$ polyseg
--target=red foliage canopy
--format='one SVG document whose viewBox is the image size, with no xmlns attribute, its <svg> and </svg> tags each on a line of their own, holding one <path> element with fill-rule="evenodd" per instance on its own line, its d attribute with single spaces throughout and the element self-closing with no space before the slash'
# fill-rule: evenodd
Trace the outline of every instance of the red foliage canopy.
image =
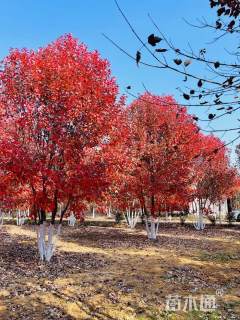
<svg viewBox="0 0 240 320">
<path fill-rule="evenodd" d="M 203 197 L 213 202 L 229 194 L 231 187 L 235 184 L 236 172 L 230 167 L 226 149 L 220 140 L 212 136 L 204 136 L 199 130 L 192 118 L 183 107 L 179 106 L 173 98 L 168 96 L 162 97 L 156 96 L 149 93 L 145 93 L 133 102 L 126 110 L 126 115 L 129 129 L 127 139 L 122 141 L 122 153 L 124 154 L 125 164 L 114 177 L 112 186 L 109 193 L 115 205 L 121 209 L 138 205 L 146 213 L 155 216 L 166 210 L 182 210 L 188 207 L 189 203 L 196 197 Z"/>
<path fill-rule="evenodd" d="M 64 209 L 69 208 L 77 210 L 82 208 L 84 200 L 95 198 L 107 187 L 106 170 L 109 165 L 107 155 L 111 146 L 115 144 L 119 136 L 122 113 L 122 100 L 117 102 L 118 87 L 111 76 L 108 62 L 100 58 L 98 52 L 89 52 L 85 45 L 81 44 L 70 35 L 65 35 L 46 47 L 35 51 L 25 49 L 21 50 L 12 50 L 8 56 L 2 61 L 0 79 L 0 105 L 1 119 L 0 156 L 2 173 L 9 178 L 9 182 L 24 186 L 24 193 L 23 202 L 28 203 L 32 208 L 33 213 L 51 211 L 54 224 L 58 203 L 64 203 Z"/>
</svg>

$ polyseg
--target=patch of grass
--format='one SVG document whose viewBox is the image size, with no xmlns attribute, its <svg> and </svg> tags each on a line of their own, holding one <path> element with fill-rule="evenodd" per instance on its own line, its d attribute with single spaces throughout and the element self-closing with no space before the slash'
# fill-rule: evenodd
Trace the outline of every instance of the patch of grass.
<svg viewBox="0 0 240 320">
<path fill-rule="evenodd" d="M 211 312 L 195 311 L 190 312 L 186 313 L 178 313 L 166 311 L 163 311 L 159 317 L 159 315 L 155 317 L 153 316 L 143 316 L 137 317 L 137 319 L 135 320 L 220 320 L 222 319 L 220 313 L 216 311 Z"/>
<path fill-rule="evenodd" d="M 238 310 L 240 306 L 240 301 L 227 301 L 229 302 L 225 302 L 224 305 L 224 309 L 227 311 L 231 311 L 231 312 L 233 311 L 238 312 Z"/>
<path fill-rule="evenodd" d="M 210 312 L 196 311 L 191 311 L 193 312 L 188 312 L 185 319 L 188 320 L 221 320 L 222 318 L 219 312 L 217 311 Z"/>
<path fill-rule="evenodd" d="M 163 311 L 159 316 L 159 314 L 155 316 L 153 315 L 142 315 L 137 317 L 136 320 L 180 320 L 180 319 L 182 320 L 182 318 L 178 317 L 180 316 L 173 313 L 174 312 Z"/>
<path fill-rule="evenodd" d="M 217 252 L 213 254 L 208 253 L 204 253 L 198 257 L 199 260 L 204 261 L 214 261 L 222 263 L 227 262 L 240 260 L 240 255 L 236 254 L 231 254 L 224 252 Z"/>
</svg>

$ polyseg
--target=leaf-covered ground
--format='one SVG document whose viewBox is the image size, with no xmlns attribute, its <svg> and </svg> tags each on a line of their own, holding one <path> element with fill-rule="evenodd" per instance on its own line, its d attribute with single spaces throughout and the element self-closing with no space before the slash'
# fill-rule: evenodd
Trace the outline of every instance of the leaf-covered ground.
<svg viewBox="0 0 240 320">
<path fill-rule="evenodd" d="M 222 319 L 240 319 L 240 231 L 238 227 L 230 228 L 214 228 L 209 226 L 202 232 L 198 232 L 191 228 L 170 224 L 161 225 L 158 241 L 152 242 L 146 239 L 145 232 L 140 228 L 132 231 L 123 227 L 104 227 L 96 226 L 64 227 L 62 235 L 58 242 L 58 249 L 50 264 L 39 262 L 36 247 L 36 238 L 33 226 L 18 227 L 14 225 L 6 225 L 0 228 L 0 319 L 16 319 L 20 320 L 47 319 L 116 320 L 195 319 L 213 320 Z M 202 294 L 216 295 L 217 310 L 213 312 L 189 311 L 176 313 L 165 311 L 166 297 L 173 294 L 181 296 L 182 300 L 191 295 L 199 302 Z"/>
</svg>

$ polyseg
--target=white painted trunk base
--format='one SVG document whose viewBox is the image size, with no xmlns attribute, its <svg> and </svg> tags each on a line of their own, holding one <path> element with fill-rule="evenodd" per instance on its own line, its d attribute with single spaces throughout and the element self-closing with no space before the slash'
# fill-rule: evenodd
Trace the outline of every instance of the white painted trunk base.
<svg viewBox="0 0 240 320">
<path fill-rule="evenodd" d="M 4 211 L 3 213 L 0 209 L 0 225 L 3 225 L 4 223 Z"/>
<path fill-rule="evenodd" d="M 131 229 L 134 229 L 138 221 L 140 214 L 140 212 L 136 211 L 127 210 L 125 216 L 126 221 L 128 225 Z"/>
<path fill-rule="evenodd" d="M 17 215 L 16 222 L 18 226 L 20 226 L 24 225 L 26 218 L 27 218 L 26 215 L 25 211 L 21 211 L 19 210 L 17 211 Z"/>
<path fill-rule="evenodd" d="M 111 218 L 112 216 L 111 207 L 109 207 L 107 211 L 107 217 Z"/>
<path fill-rule="evenodd" d="M 76 219 L 72 211 L 70 215 L 68 218 L 68 225 L 72 227 L 74 227 L 76 222 Z"/>
<path fill-rule="evenodd" d="M 145 220 L 146 229 L 147 233 L 148 239 L 152 240 L 156 240 L 157 238 L 158 231 L 159 225 L 159 219 L 155 219 L 151 218 L 150 220 L 146 219 Z"/>
<path fill-rule="evenodd" d="M 205 224 L 203 220 L 203 214 L 202 212 L 198 212 L 196 215 L 196 222 L 194 224 L 195 229 L 199 231 L 200 230 L 204 230 L 205 226 Z"/>
<path fill-rule="evenodd" d="M 62 224 L 59 224 L 57 230 L 57 236 L 59 236 L 61 234 Z"/>
<path fill-rule="evenodd" d="M 110 218 L 112 217 L 112 211 L 111 204 L 107 209 L 107 217 Z"/>
<path fill-rule="evenodd" d="M 49 262 L 51 259 L 54 253 L 56 246 L 55 244 L 57 235 L 55 235 L 55 229 L 53 225 L 51 223 L 48 227 L 45 221 L 44 223 L 39 225 L 37 235 L 38 249 L 40 257 L 41 260 Z M 47 237 L 47 242 L 46 239 L 46 235 Z"/>
</svg>

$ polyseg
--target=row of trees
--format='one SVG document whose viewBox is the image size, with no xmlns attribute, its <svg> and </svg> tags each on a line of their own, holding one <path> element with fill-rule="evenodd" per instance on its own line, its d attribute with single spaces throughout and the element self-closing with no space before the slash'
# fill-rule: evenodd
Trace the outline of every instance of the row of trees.
<svg viewBox="0 0 240 320">
<path fill-rule="evenodd" d="M 138 207 L 146 217 L 151 216 L 149 238 L 157 238 L 153 228 L 158 229 L 157 218 L 164 212 L 170 212 L 175 210 L 188 211 L 189 203 L 197 199 L 201 215 L 208 204 L 215 204 L 232 195 L 238 187 L 238 179 L 236 170 L 229 165 L 228 151 L 223 142 L 213 135 L 206 136 L 201 133 L 192 116 L 187 113 L 186 108 L 180 107 L 172 97 L 161 97 L 146 93 L 134 101 L 126 110 L 126 121 L 128 125 L 128 134 L 125 142 L 121 142 L 122 153 L 128 161 L 124 166 L 124 170 L 116 172 L 116 177 L 112 177 L 112 183 L 107 193 L 109 200 L 120 211 L 128 210 L 133 213 Z"/>
<path fill-rule="evenodd" d="M 112 210 L 130 212 L 140 210 L 147 217 L 152 217 L 150 226 L 146 223 L 148 233 L 151 238 L 156 238 L 156 219 L 160 213 L 169 209 L 178 209 L 187 208 L 190 201 L 196 198 L 200 200 L 202 208 L 206 199 L 213 203 L 233 193 L 237 182 L 237 172 L 230 167 L 226 146 L 215 136 L 206 136 L 201 133 L 193 117 L 170 96 L 161 97 L 146 93 L 139 97 L 129 106 L 125 106 L 124 97 L 119 97 L 118 87 L 110 72 L 109 63 L 101 58 L 97 52 L 91 52 L 70 35 L 65 35 L 46 47 L 36 51 L 28 50 L 14 50 L 1 62 L 0 83 L 0 187 L 1 207 L 6 210 L 15 209 L 25 210 L 30 207 L 30 216 L 39 224 L 38 237 L 38 245 L 41 259 L 50 260 L 54 251 L 54 225 L 59 214 L 59 232 L 64 215 L 72 211 L 79 219 L 90 202 L 102 206 L 111 206 Z M 51 213 L 49 227 L 46 221 L 47 213 Z M 45 242 L 45 235 L 48 231 L 48 243 Z"/>
</svg>

